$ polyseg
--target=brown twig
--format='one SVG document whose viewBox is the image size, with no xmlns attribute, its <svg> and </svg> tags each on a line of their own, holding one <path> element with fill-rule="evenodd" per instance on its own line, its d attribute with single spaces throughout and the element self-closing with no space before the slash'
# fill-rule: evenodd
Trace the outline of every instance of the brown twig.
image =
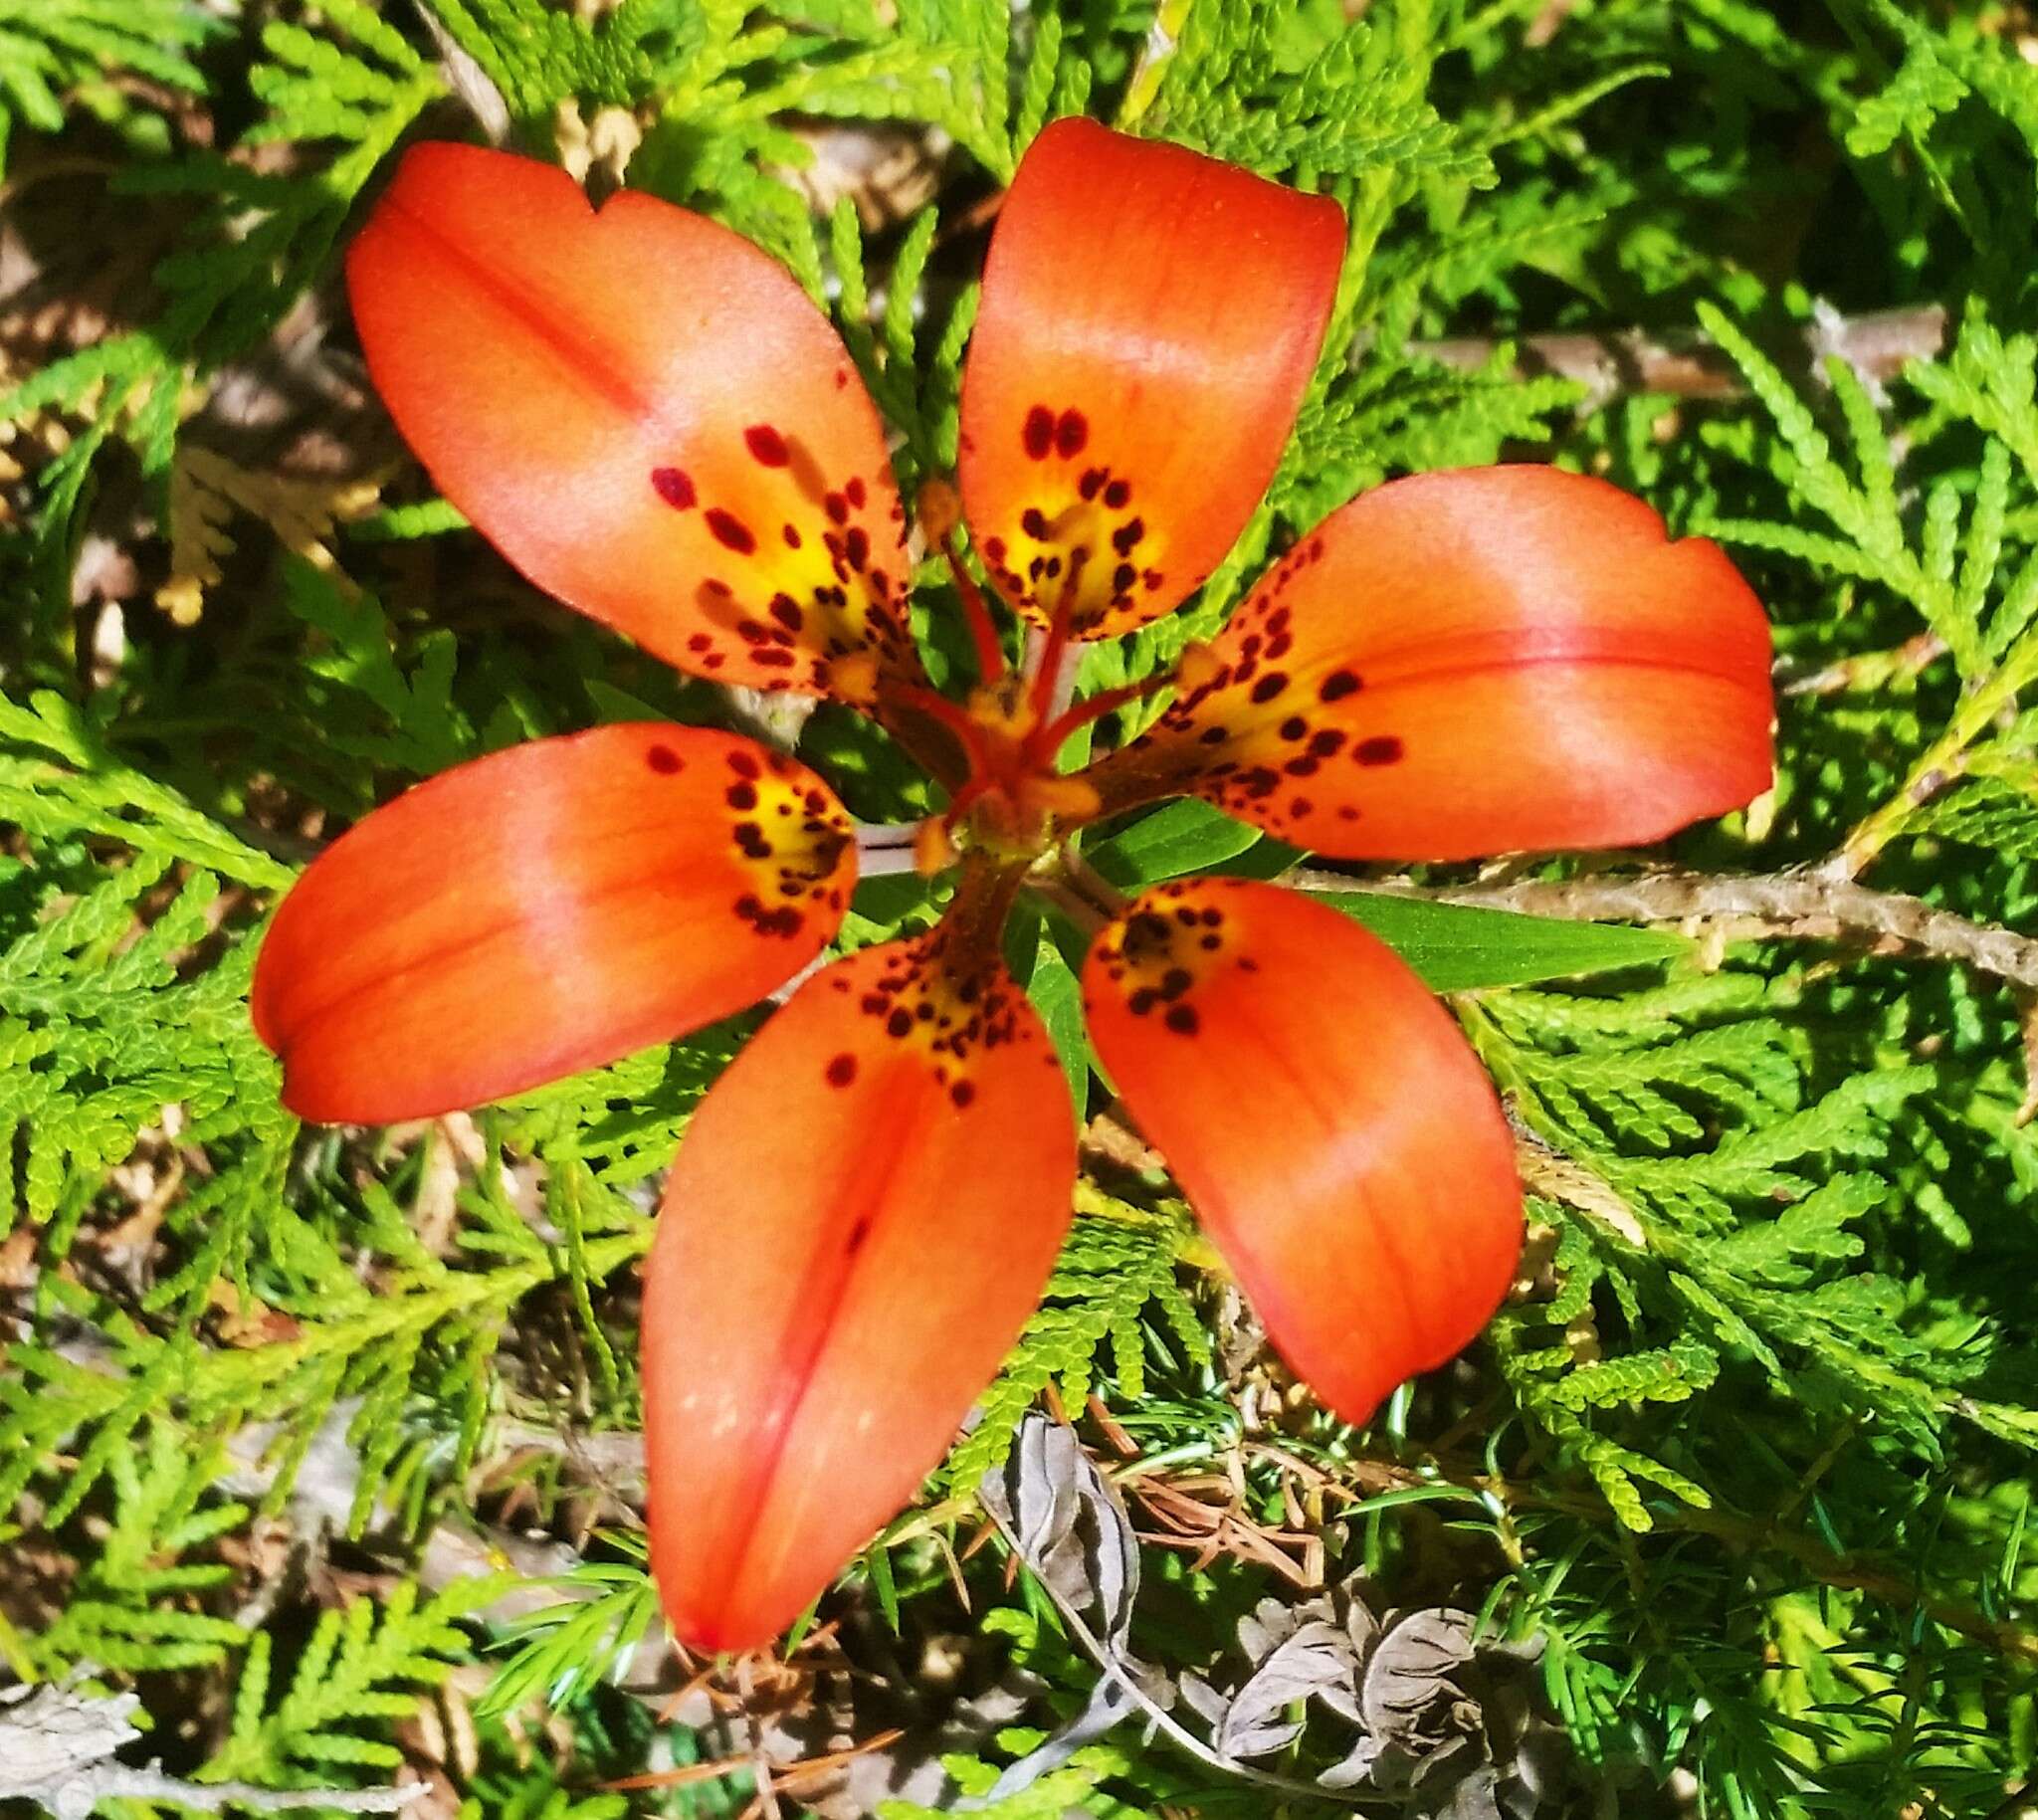
<svg viewBox="0 0 2038 1820">
<path fill-rule="evenodd" d="M 1670 1519 L 1672 1526 L 1704 1533 L 1734 1547 L 1751 1551 L 1771 1550 L 1787 1556 L 1820 1583 L 1842 1590 L 1858 1590 L 1896 1609 L 1921 1612 L 1933 1621 L 2003 1655 L 2038 1663 L 2038 1634 L 1930 1592 L 1897 1573 L 1855 1562 L 1811 1537 L 1718 1511 L 1683 1509 Z"/>
<path fill-rule="evenodd" d="M 1621 875 L 1589 875 L 1565 881 L 1424 888 L 1401 881 L 1367 881 L 1306 869 L 1287 875 L 1287 882 L 1304 890 L 1375 893 L 1570 919 L 1699 924 L 1727 938 L 1771 938 L 1866 942 L 1876 952 L 1899 953 L 1961 963 L 2020 987 L 2038 988 L 2038 939 L 1953 914 L 1908 895 L 1875 891 L 1844 879 L 1809 872 L 1715 876 L 1675 871 Z"/>
<path fill-rule="evenodd" d="M 1625 394 L 1656 393 L 1711 400 L 1741 395 L 1746 390 L 1732 361 L 1708 337 L 1696 330 L 1659 337 L 1636 329 L 1607 332 L 1533 334 L 1504 342 L 1501 338 L 1455 338 L 1411 342 L 1407 351 L 1464 372 L 1484 369 L 1503 345 L 1514 346 L 1516 377 L 1559 376 L 1588 386 L 1594 405 Z M 1803 335 L 1804 365 L 1815 371 L 1825 354 L 1837 354 L 1865 378 L 1881 382 L 1898 376 L 1911 360 L 1934 358 L 1944 342 L 1948 314 L 1942 306 L 1934 304 L 1835 318 L 1812 325 Z"/>
<path fill-rule="evenodd" d="M 1782 694 L 1794 697 L 1831 695 L 1886 688 L 1892 685 L 1912 683 L 1948 650 L 1944 642 L 1935 631 L 1918 634 L 1893 649 L 1853 654 L 1780 685 Z"/>
</svg>

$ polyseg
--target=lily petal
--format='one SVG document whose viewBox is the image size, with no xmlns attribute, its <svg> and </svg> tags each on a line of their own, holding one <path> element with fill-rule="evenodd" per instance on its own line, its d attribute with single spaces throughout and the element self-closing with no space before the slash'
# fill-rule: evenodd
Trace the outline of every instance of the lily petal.
<svg viewBox="0 0 2038 1820">
<path fill-rule="evenodd" d="M 1511 466 L 1432 474 L 1391 483 L 1339 509 L 1271 572 L 1184 678 L 1183 692 L 1148 733 L 1090 773 L 1109 811 L 1176 792 L 1195 793 L 1283 839 L 1333 857 L 1444 861 L 1520 850 L 1637 846 L 1746 803 L 1769 785 L 1772 766 L 1768 629 L 1759 603 L 1719 547 L 1704 539 L 1669 540 L 1656 512 L 1611 485 L 1544 467 Z"/>
<path fill-rule="evenodd" d="M 440 775 L 370 815 L 323 852 L 286 897 L 258 954 L 252 998 L 256 1032 L 285 1062 L 284 1103 L 306 1119 L 378 1123 L 436 1114 L 509 1095 L 687 1032 L 745 1007 L 798 971 L 833 937 L 856 880 L 853 827 L 827 786 L 807 768 L 748 739 L 710 729 L 648 723 L 613 725 L 510 748 Z"/>
<path fill-rule="evenodd" d="M 1027 149 L 1003 204 L 991 243 L 961 390 L 959 480 L 971 535 L 1002 593 L 1031 618 L 1046 625 L 1066 601 L 1077 638 L 1118 635 L 1173 610 L 1226 554 L 1268 486 L 1305 393 L 1333 303 L 1346 236 L 1338 207 L 1170 144 L 1139 140 L 1073 117 L 1050 124 Z"/>
<path fill-rule="evenodd" d="M 1191 1205 L 1234 1269 L 1280 1351 L 1335 1414 L 1360 1423 L 1403 1378 L 1447 1361 L 1477 1334 L 1505 1295 L 1520 1250 L 1522 1205 L 1510 1133 L 1491 1085 L 1451 1018 L 1385 944 L 1337 911 L 1281 888 L 1232 880 L 1193 880 L 1154 889 L 1098 939 L 1082 974 L 1092 1040 L 1137 1121 L 1166 1158 Z"/>
<path fill-rule="evenodd" d="M 1076 1163 L 1073 1113 L 1054 1049 L 1025 997 L 998 965 L 957 974 L 948 961 L 946 924 L 927 937 L 873 947 L 830 965 L 801 988 L 725 1072 L 694 1116 L 669 1179 L 646 1277 L 642 1347 L 653 1570 L 677 1635 L 703 1651 L 760 1646 L 785 1628 L 881 1524 L 912 1498 L 1032 1314 L 1069 1220 Z"/>
<path fill-rule="evenodd" d="M 758 689 L 831 693 L 867 704 L 879 673 L 919 677 L 905 619 L 904 521 L 879 417 L 835 332 L 782 266 L 727 228 L 639 192 L 620 192 L 597 213 L 564 171 L 532 160 L 456 144 L 426 143 L 412 149 L 346 258 L 353 312 L 374 383 L 408 442 L 448 498 L 534 583 L 685 671 Z"/>
</svg>

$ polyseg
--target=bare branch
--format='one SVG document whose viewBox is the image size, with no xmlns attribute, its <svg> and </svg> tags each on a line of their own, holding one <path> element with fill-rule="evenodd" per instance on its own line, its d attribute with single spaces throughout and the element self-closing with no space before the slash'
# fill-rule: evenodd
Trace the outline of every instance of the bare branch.
<svg viewBox="0 0 2038 1820">
<path fill-rule="evenodd" d="M 1595 404 L 1620 396 L 1649 392 L 1713 400 L 1742 395 L 1745 389 L 1733 364 L 1709 337 L 1695 331 L 1658 337 L 1635 329 L 1598 333 L 1550 333 L 1514 338 L 1516 377 L 1554 375 L 1587 385 Z M 1815 323 L 1805 331 L 1803 365 L 1814 373 L 1822 356 L 1836 353 L 1868 381 L 1880 382 L 1899 376 L 1908 361 L 1933 358 L 1943 344 L 1947 319 L 1944 307 L 1934 305 L 1872 312 Z M 1498 338 L 1456 338 L 1410 342 L 1408 352 L 1465 372 L 1483 370 L 1504 342 Z"/>
<path fill-rule="evenodd" d="M 1962 917 L 1905 894 L 1878 892 L 1846 880 L 1809 872 L 1714 876 L 1682 872 L 1586 876 L 1564 881 L 1427 889 L 1401 881 L 1366 881 L 1331 873 L 1304 870 L 1288 874 L 1285 882 L 1305 890 L 1376 893 L 1571 919 L 1696 924 L 1725 939 L 1776 938 L 1866 942 L 1873 950 L 1961 963 L 2020 987 L 2038 988 L 2038 939 Z"/>
</svg>

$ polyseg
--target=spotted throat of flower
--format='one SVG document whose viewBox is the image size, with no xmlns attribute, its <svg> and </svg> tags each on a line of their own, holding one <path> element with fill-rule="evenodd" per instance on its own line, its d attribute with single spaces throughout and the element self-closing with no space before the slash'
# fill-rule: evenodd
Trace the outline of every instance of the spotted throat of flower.
<svg viewBox="0 0 2038 1820">
<path fill-rule="evenodd" d="M 892 726 L 910 728 L 909 743 L 926 749 L 913 722 L 928 722 L 954 747 L 954 761 L 936 748 L 922 760 L 938 775 L 952 778 L 949 804 L 919 826 L 914 846 L 918 869 L 928 874 L 970 858 L 999 873 L 1068 869 L 1063 844 L 1101 813 L 1104 799 L 1094 783 L 1060 768 L 1061 752 L 1076 732 L 1170 684 L 1175 674 L 1167 671 L 1138 684 L 1101 691 L 1071 705 L 1076 635 L 1086 609 L 1080 559 L 1066 570 L 1042 626 L 1029 635 L 1021 663 L 1009 664 L 995 616 L 957 547 L 955 495 L 948 483 L 936 481 L 922 487 L 917 514 L 928 544 L 941 550 L 975 650 L 976 680 L 959 701 L 922 685 L 878 683 L 876 694 L 881 713 Z M 1194 646 L 1187 671 L 1199 674 Z"/>
</svg>

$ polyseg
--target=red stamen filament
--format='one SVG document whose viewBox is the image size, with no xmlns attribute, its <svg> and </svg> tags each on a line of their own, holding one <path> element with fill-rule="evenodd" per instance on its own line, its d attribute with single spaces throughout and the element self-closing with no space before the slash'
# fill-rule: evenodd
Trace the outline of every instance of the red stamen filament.
<svg viewBox="0 0 2038 1820">
<path fill-rule="evenodd" d="M 991 767 L 991 756 L 981 724 L 964 708 L 931 688 L 906 684 L 891 684 L 887 692 L 894 701 L 917 709 L 951 732 L 962 746 L 971 772 L 980 775 Z"/>
<path fill-rule="evenodd" d="M 991 792 L 994 780 L 988 776 L 980 773 L 970 779 L 954 792 L 944 819 L 950 826 L 962 821 L 971 807 Z"/>
<path fill-rule="evenodd" d="M 1120 708 L 1142 699 L 1173 678 L 1160 677 L 1100 692 L 1076 704 L 1060 715 L 1037 728 L 1026 740 L 1026 754 L 1030 761 L 1044 761 L 1051 758 L 1074 732 Z"/>
<path fill-rule="evenodd" d="M 962 562 L 952 529 L 943 540 L 942 549 L 963 609 L 975 650 L 980 684 L 986 687 L 994 686 L 1005 674 L 1006 660 L 998 630 L 982 593 Z"/>
<path fill-rule="evenodd" d="M 1071 637 L 1074 615 L 1074 604 L 1081 573 L 1081 564 L 1072 560 L 1045 640 L 1041 647 L 1031 685 L 1031 704 L 1035 720 L 1045 720 L 1051 711 L 1056 681 L 1063 655 Z"/>
</svg>

